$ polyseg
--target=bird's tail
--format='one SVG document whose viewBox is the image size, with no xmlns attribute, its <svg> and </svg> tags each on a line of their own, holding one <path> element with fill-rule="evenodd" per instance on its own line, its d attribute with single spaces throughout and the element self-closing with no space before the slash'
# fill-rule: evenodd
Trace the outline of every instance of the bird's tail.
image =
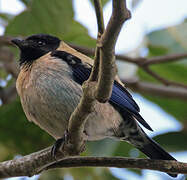
<svg viewBox="0 0 187 180">
<path fill-rule="evenodd" d="M 124 126 L 121 127 L 122 130 L 125 138 L 123 140 L 128 142 L 134 146 L 146 155 L 151 159 L 160 160 L 171 160 L 178 161 L 174 158 L 168 153 L 158 144 L 153 140 L 147 136 L 143 129 L 139 126 L 135 120 L 137 119 L 135 118 L 127 112 L 123 111 L 122 113 L 124 120 Z M 169 173 L 167 174 L 171 176 L 172 177 L 177 177 L 177 174 Z"/>
<path fill-rule="evenodd" d="M 148 144 L 147 142 L 143 147 L 139 148 L 141 147 L 137 147 L 137 148 L 151 159 L 164 160 L 175 160 L 175 161 L 177 160 L 168 153 L 158 144 L 150 138 L 147 135 L 148 140 Z M 173 177 L 177 177 L 177 174 L 168 173 L 168 175 L 172 176 Z"/>
</svg>

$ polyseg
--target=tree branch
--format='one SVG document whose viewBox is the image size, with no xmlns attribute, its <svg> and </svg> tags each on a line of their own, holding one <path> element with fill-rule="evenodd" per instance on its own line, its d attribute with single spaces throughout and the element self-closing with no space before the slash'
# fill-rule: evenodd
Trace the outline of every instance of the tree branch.
<svg viewBox="0 0 187 180">
<path fill-rule="evenodd" d="M 72 114 L 69 121 L 68 130 L 70 133 L 69 137 L 69 141 L 71 145 L 71 151 L 75 152 L 71 154 L 78 154 L 82 151 L 84 150 L 84 134 L 83 134 L 85 122 L 86 123 L 87 116 L 91 113 L 95 103 L 96 102 L 95 97 L 95 93 L 96 89 L 94 88 L 96 84 L 97 83 L 93 81 L 96 81 L 98 77 L 98 71 L 100 63 L 100 50 L 97 46 L 96 49 L 94 63 L 91 74 L 88 80 L 89 81 L 84 82 L 83 87 L 82 85 L 83 93 L 80 102 Z M 100 0 L 94 0 L 94 2 L 96 14 L 98 26 L 98 40 L 99 40 L 104 31 L 104 24 L 102 8 Z M 69 148 L 68 152 L 70 150 L 70 146 L 69 144 Z"/>
<path fill-rule="evenodd" d="M 84 126 L 86 122 L 88 116 L 92 111 L 92 109 L 95 103 L 96 102 L 94 98 L 95 90 L 95 83 L 87 82 L 87 81 L 83 84 L 82 88 L 83 90 L 83 94 L 81 98 L 80 102 L 72 114 L 70 118 L 68 127 L 69 135 L 69 145 L 67 151 L 70 155 L 76 155 L 83 151 L 84 149 L 84 136 L 83 132 L 84 130 Z"/>
<path fill-rule="evenodd" d="M 109 167 L 126 168 L 130 168 L 147 169 L 156 170 L 169 173 L 178 173 L 187 174 L 187 163 L 185 163 L 174 161 L 159 160 L 141 159 L 134 158 L 114 157 L 72 157 L 66 158 L 57 162 L 51 159 L 50 152 L 51 147 L 46 149 L 17 159 L 7 161 L 0 163 L 0 178 L 6 178 L 20 176 L 32 176 L 40 173 L 45 170 L 56 168 L 80 167 Z"/>
<path fill-rule="evenodd" d="M 114 54 L 116 41 L 120 31 L 124 22 L 130 18 L 130 12 L 127 10 L 126 5 L 126 1 L 124 0 L 113 0 L 113 6 L 112 15 L 107 26 L 105 31 L 101 38 L 101 39 L 98 45 L 100 47 L 101 53 L 101 57 L 99 75 L 98 84 L 96 94 L 96 99 L 100 102 L 105 102 L 110 98 L 114 79 L 117 70 L 116 69 L 115 58 Z"/>
<path fill-rule="evenodd" d="M 55 168 L 70 167 L 111 167 L 124 168 L 128 168 L 145 169 L 156 170 L 169 173 L 180 173 L 187 174 L 187 163 L 185 163 L 174 161 L 159 160 L 147 159 L 130 158 L 120 157 L 72 157 L 67 159 L 63 159 L 63 160 L 54 164 L 50 165 L 47 169 Z"/>
<path fill-rule="evenodd" d="M 163 86 L 165 85 L 156 84 L 148 82 L 139 81 L 138 78 L 132 78 L 128 79 L 123 79 L 122 81 L 126 86 L 134 91 L 135 91 L 139 93 L 151 95 L 158 96 L 166 97 L 171 98 L 179 99 L 183 101 L 186 101 L 187 99 L 187 93 L 186 89 L 179 87 Z"/>
</svg>

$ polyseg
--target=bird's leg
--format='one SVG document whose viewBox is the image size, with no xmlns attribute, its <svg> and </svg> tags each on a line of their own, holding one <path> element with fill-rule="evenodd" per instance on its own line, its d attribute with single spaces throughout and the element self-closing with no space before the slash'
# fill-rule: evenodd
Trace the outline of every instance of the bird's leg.
<svg viewBox="0 0 187 180">
<path fill-rule="evenodd" d="M 56 155 L 58 151 L 62 150 L 65 144 L 68 143 L 68 131 L 66 130 L 62 138 L 57 139 L 53 146 L 52 147 L 51 152 L 51 156 L 55 158 L 56 158 Z"/>
<path fill-rule="evenodd" d="M 69 135 L 68 130 L 66 130 L 62 138 L 57 139 L 53 146 L 52 147 L 51 152 L 51 156 L 56 159 L 56 156 L 58 152 L 63 152 L 67 148 L 69 149 L 71 153 L 69 154 L 73 155 L 77 155 L 85 151 L 86 147 L 85 146 L 85 142 L 87 141 L 88 137 L 86 133 L 85 134 L 85 130 L 83 134 L 83 139 L 84 139 L 83 143 L 79 150 L 79 152 L 75 152 L 73 148 L 72 150 L 72 146 L 70 142 L 69 141 Z M 67 146 L 67 147 L 64 146 L 68 145 Z"/>
</svg>

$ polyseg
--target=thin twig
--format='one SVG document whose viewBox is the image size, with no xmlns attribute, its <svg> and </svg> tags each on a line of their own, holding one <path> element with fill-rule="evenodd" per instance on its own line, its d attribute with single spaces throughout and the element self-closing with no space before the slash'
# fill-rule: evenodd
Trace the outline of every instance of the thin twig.
<svg viewBox="0 0 187 180">
<path fill-rule="evenodd" d="M 101 0 L 94 0 L 94 5 L 96 13 L 97 20 L 98 30 L 98 34 L 102 35 L 103 34 L 105 29 L 104 28 L 104 24 L 103 13 Z"/>
<path fill-rule="evenodd" d="M 169 85 L 176 86 L 180 87 L 187 88 L 187 85 L 186 85 L 182 83 L 180 83 L 173 81 L 168 80 L 154 72 L 147 66 L 143 66 L 143 70 L 145 71 L 153 77 L 164 84 L 164 85 L 169 86 Z"/>
<path fill-rule="evenodd" d="M 142 64 L 146 65 L 149 65 L 158 64 L 170 62 L 178 61 L 182 59 L 187 57 L 187 53 L 182 53 L 178 54 L 174 54 L 161 56 L 151 57 L 153 58 L 147 58 L 147 60 Z"/>
<path fill-rule="evenodd" d="M 104 32 L 105 28 L 104 29 L 104 24 L 103 13 L 101 0 L 94 0 L 94 5 L 96 13 L 98 29 L 97 42 L 99 42 L 101 37 Z M 96 46 L 95 52 L 94 63 L 92 71 L 90 76 L 89 81 L 97 81 L 99 73 L 100 56 L 100 47 Z"/>
</svg>

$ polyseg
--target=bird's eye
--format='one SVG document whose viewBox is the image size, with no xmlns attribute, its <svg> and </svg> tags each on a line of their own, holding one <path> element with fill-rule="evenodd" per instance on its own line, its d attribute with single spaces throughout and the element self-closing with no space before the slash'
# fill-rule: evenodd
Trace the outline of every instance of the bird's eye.
<svg viewBox="0 0 187 180">
<path fill-rule="evenodd" d="M 38 45 L 41 46 L 47 44 L 43 41 L 38 41 Z"/>
</svg>

